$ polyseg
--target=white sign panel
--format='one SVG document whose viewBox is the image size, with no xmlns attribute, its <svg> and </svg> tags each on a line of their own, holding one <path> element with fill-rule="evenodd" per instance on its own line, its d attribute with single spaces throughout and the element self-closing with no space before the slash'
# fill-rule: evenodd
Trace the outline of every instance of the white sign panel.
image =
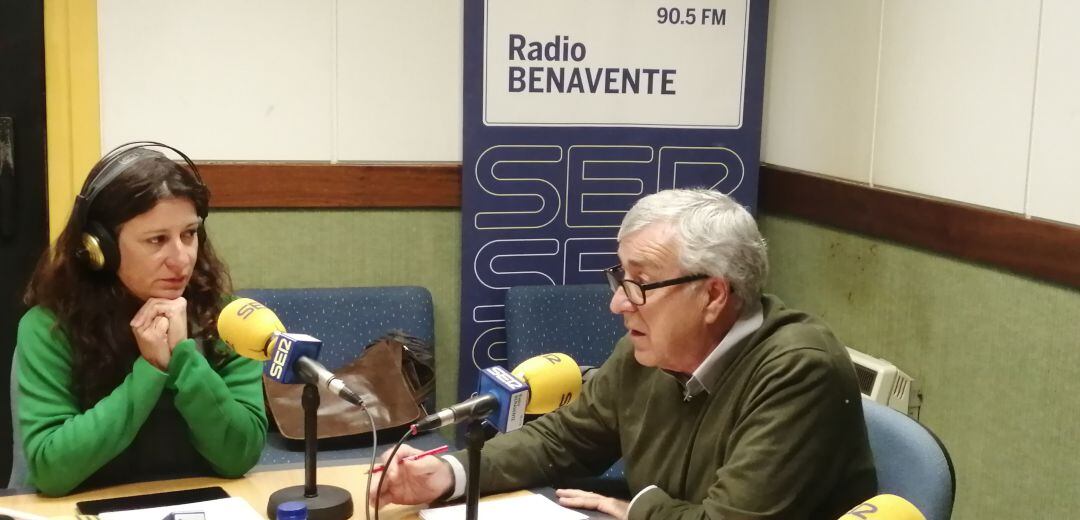
<svg viewBox="0 0 1080 520">
<path fill-rule="evenodd" d="M 486 125 L 539 126 L 650 126 L 693 128 L 741 128 L 747 63 L 748 0 L 704 0 L 684 4 L 638 0 L 553 0 L 526 2 L 489 0 L 485 2 L 484 93 L 484 121 Z"/>
</svg>

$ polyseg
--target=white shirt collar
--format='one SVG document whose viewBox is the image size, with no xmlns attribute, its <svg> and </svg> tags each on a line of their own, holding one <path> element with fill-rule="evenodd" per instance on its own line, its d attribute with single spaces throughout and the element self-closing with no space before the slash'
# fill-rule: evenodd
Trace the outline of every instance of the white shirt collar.
<svg viewBox="0 0 1080 520">
<path fill-rule="evenodd" d="M 735 353 L 734 347 L 758 330 L 763 323 L 763 309 L 759 303 L 755 308 L 738 319 L 720 342 L 694 371 L 684 386 L 684 400 L 688 401 L 695 396 L 712 387 L 725 367 L 729 364 Z"/>
</svg>

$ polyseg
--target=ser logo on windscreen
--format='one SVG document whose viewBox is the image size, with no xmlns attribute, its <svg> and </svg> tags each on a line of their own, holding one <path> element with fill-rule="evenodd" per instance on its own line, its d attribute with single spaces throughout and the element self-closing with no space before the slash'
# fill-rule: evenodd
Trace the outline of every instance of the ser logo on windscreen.
<svg viewBox="0 0 1080 520">
<path fill-rule="evenodd" d="M 270 370 L 270 376 L 275 379 L 279 379 L 282 375 L 285 363 L 288 359 L 288 355 L 292 347 L 293 342 L 291 340 L 281 337 L 280 336 L 274 349 L 275 354 L 273 360 Z"/>
</svg>

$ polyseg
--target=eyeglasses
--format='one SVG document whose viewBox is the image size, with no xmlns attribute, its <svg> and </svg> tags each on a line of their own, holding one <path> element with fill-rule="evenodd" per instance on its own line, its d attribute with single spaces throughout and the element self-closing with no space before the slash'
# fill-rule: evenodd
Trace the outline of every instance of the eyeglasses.
<svg viewBox="0 0 1080 520">
<path fill-rule="evenodd" d="M 657 282 L 645 284 L 625 279 L 625 272 L 620 264 L 603 270 L 603 272 L 613 293 L 617 292 L 619 288 L 622 288 L 628 299 L 633 305 L 644 305 L 646 301 L 645 293 L 650 290 L 687 283 L 693 281 L 708 278 L 707 274 L 695 274 Z"/>
</svg>

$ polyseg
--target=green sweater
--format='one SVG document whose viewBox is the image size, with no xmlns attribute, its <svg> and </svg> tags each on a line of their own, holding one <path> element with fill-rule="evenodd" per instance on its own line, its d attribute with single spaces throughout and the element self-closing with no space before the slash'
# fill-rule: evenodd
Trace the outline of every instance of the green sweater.
<svg viewBox="0 0 1080 520">
<path fill-rule="evenodd" d="M 130 475 L 131 468 L 159 453 L 164 461 L 200 457 L 206 461 L 178 461 L 185 468 L 206 466 L 222 476 L 240 477 L 258 461 L 265 441 L 267 422 L 263 405 L 261 363 L 233 354 L 216 370 L 198 350 L 194 339 L 186 339 L 175 346 L 167 371 L 163 373 L 140 356 L 123 382 L 91 408 L 83 411 L 73 390 L 72 368 L 73 358 L 69 342 L 51 312 L 39 306 L 29 310 L 19 323 L 17 341 L 18 417 L 31 483 L 45 495 L 64 495 L 125 454 L 123 467 L 111 468 L 113 474 L 124 474 L 130 482 L 150 475 Z M 151 468 L 168 472 L 170 468 Z M 169 421 L 170 414 L 179 418 Z"/>
<path fill-rule="evenodd" d="M 822 323 L 803 313 L 784 308 L 779 299 L 763 297 L 764 322 L 759 329 L 734 347 L 737 351 L 709 391 L 685 402 L 682 385 L 669 373 L 637 364 L 629 340 L 624 338 L 574 403 L 525 425 L 520 431 L 491 439 L 483 450 L 480 487 L 484 493 L 544 485 L 558 486 L 569 478 L 600 474 L 620 457 L 625 458 L 627 485 L 636 496 L 628 515 L 630 519 L 834 519 L 875 492 L 877 485 L 855 374 L 845 349 Z M 463 452 L 457 456 L 467 465 Z"/>
</svg>

